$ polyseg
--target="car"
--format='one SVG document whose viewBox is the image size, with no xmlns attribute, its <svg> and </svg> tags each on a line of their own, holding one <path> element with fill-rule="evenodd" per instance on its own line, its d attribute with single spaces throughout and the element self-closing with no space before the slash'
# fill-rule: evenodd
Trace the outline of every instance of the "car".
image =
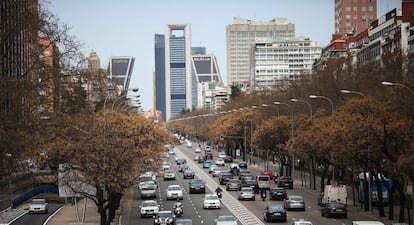
<svg viewBox="0 0 414 225">
<path fill-rule="evenodd" d="M 172 184 L 174 185 L 169 185 L 167 189 L 166 190 L 166 196 L 167 200 L 176 199 L 183 199 L 183 191 L 180 185 Z"/>
<path fill-rule="evenodd" d="M 219 198 L 216 194 L 206 194 L 204 198 L 203 199 L 203 207 L 204 209 L 213 208 L 220 209 L 221 207 L 221 202 Z"/>
<path fill-rule="evenodd" d="M 192 142 L 190 141 L 186 141 L 186 147 L 188 148 L 192 148 Z"/>
<path fill-rule="evenodd" d="M 231 156 L 227 155 L 223 158 L 225 163 L 232 163 L 233 162 L 233 158 Z"/>
<path fill-rule="evenodd" d="M 206 160 L 204 156 L 200 156 L 197 161 L 197 163 L 203 163 L 205 160 L 206 162 Z"/>
<path fill-rule="evenodd" d="M 238 221 L 233 215 L 220 215 L 217 219 L 213 220 L 215 221 L 215 225 L 236 225 L 238 224 L 237 220 Z"/>
<path fill-rule="evenodd" d="M 347 218 L 347 207 L 345 203 L 332 201 L 328 203 L 323 205 L 321 209 L 321 215 L 324 217 L 340 217 Z"/>
<path fill-rule="evenodd" d="M 175 172 L 174 170 L 168 169 L 170 170 L 165 170 L 164 175 L 164 176 L 163 180 L 170 180 L 170 179 L 174 180 L 176 179 Z"/>
<path fill-rule="evenodd" d="M 269 180 L 274 180 L 275 179 L 274 175 L 276 175 L 272 172 L 268 171 L 264 171 L 260 173 L 262 174 L 261 175 L 267 176 L 271 179 Z"/>
<path fill-rule="evenodd" d="M 188 169 L 190 168 L 188 164 L 182 164 L 180 165 L 179 166 L 178 172 L 179 170 L 179 172 L 183 172 Z"/>
<path fill-rule="evenodd" d="M 197 162 L 200 156 L 201 157 L 200 155 L 195 155 L 194 157 L 194 161 Z"/>
<path fill-rule="evenodd" d="M 155 200 L 145 200 L 147 201 L 143 201 L 139 207 L 140 209 L 140 214 L 141 218 L 149 216 L 153 217 L 154 215 L 158 214 L 159 210 L 159 206 L 160 207 L 157 201 Z"/>
<path fill-rule="evenodd" d="M 175 216 L 174 216 L 172 211 L 159 211 L 157 215 L 153 216 L 154 220 L 154 225 L 174 225 L 175 223 Z"/>
<path fill-rule="evenodd" d="M 146 198 L 154 198 L 158 196 L 156 196 L 157 190 L 157 184 L 153 181 L 147 181 L 143 182 L 140 182 L 138 186 L 140 194 L 141 199 Z"/>
<path fill-rule="evenodd" d="M 218 166 L 224 166 L 225 164 L 224 159 L 222 158 L 217 158 L 215 164 Z"/>
<path fill-rule="evenodd" d="M 293 181 L 292 177 L 288 176 L 280 176 L 282 177 L 278 178 L 277 186 L 279 187 L 290 188 L 288 189 L 293 189 Z"/>
<path fill-rule="evenodd" d="M 269 176 L 265 175 L 257 175 L 256 178 L 257 183 L 257 187 L 260 189 L 264 189 L 269 190 L 271 186 L 271 180 Z"/>
<path fill-rule="evenodd" d="M 200 147 L 196 147 L 194 150 L 195 153 L 201 153 L 201 148 Z"/>
<path fill-rule="evenodd" d="M 283 206 L 282 205 L 278 205 L 272 204 L 271 205 L 267 205 L 264 210 L 264 221 L 269 222 L 278 221 L 283 222 L 287 222 L 287 213 Z"/>
<path fill-rule="evenodd" d="M 205 152 L 207 152 L 211 151 L 211 146 L 207 145 L 205 147 Z"/>
<path fill-rule="evenodd" d="M 216 165 L 211 165 L 209 169 L 209 173 L 213 173 L 217 168 L 218 170 L 218 166 Z"/>
<path fill-rule="evenodd" d="M 208 160 L 207 160 L 203 162 L 203 168 L 209 168 L 212 164 L 212 162 Z"/>
<path fill-rule="evenodd" d="M 224 160 L 224 156 L 225 157 L 228 155 L 224 152 L 219 152 L 218 157 L 219 158 L 223 158 Z"/>
<path fill-rule="evenodd" d="M 169 162 L 168 161 L 164 161 L 162 165 L 162 168 L 165 172 L 165 170 L 169 170 L 171 167 Z"/>
<path fill-rule="evenodd" d="M 227 168 L 223 167 L 219 167 L 213 171 L 212 174 L 213 177 L 219 177 L 221 173 L 225 172 L 229 172 L 231 171 Z"/>
<path fill-rule="evenodd" d="M 177 219 L 175 225 L 193 225 L 193 223 L 192 219 Z"/>
<path fill-rule="evenodd" d="M 245 161 L 240 161 L 238 166 L 239 168 L 243 168 L 247 169 L 248 165 L 247 167 L 247 162 Z"/>
<path fill-rule="evenodd" d="M 189 183 L 189 192 L 190 194 L 195 193 L 205 193 L 205 182 L 201 179 L 194 179 L 190 182 Z"/>
<path fill-rule="evenodd" d="M 177 165 L 181 165 L 186 163 L 186 160 L 183 158 L 180 157 L 175 160 L 175 161 Z"/>
<path fill-rule="evenodd" d="M 284 201 L 284 208 L 287 210 L 293 210 L 295 209 L 305 211 L 305 202 L 303 197 L 298 195 L 290 195 L 292 196 L 288 196 Z"/>
<path fill-rule="evenodd" d="M 226 190 L 229 191 L 240 190 L 241 186 L 241 184 L 240 180 L 236 179 L 229 179 L 226 184 Z"/>
<path fill-rule="evenodd" d="M 226 184 L 229 179 L 233 179 L 234 177 L 234 175 L 230 172 L 221 172 L 219 176 L 219 183 L 222 185 Z"/>
<path fill-rule="evenodd" d="M 249 187 L 242 187 L 240 191 L 239 192 L 238 199 L 241 200 L 255 200 L 255 193 L 253 188 Z"/>
<path fill-rule="evenodd" d="M 173 149 L 169 149 L 168 152 L 169 155 L 175 155 L 175 151 Z"/>
<path fill-rule="evenodd" d="M 183 173 L 183 178 L 186 179 L 194 179 L 195 175 L 194 171 L 193 171 L 190 169 L 186 169 Z"/>
<path fill-rule="evenodd" d="M 48 213 L 48 202 L 47 204 L 46 199 L 40 198 L 36 198 L 32 200 L 29 206 L 29 214 L 36 213 Z"/>
<path fill-rule="evenodd" d="M 269 192 L 270 198 L 272 200 L 285 200 L 287 197 L 287 193 L 285 189 L 284 188 L 276 187 L 272 187 Z"/>
<path fill-rule="evenodd" d="M 256 180 L 250 179 L 244 179 L 246 180 L 242 180 L 241 183 L 241 187 L 250 187 L 254 189 L 256 189 L 257 185 L 257 184 Z"/>
<path fill-rule="evenodd" d="M 204 156 L 205 160 L 213 160 L 213 154 L 210 152 L 207 153 L 207 151 Z"/>
<path fill-rule="evenodd" d="M 304 219 L 299 219 L 301 220 L 295 221 L 291 224 L 294 225 L 313 225 L 313 223 L 309 221 L 305 221 Z"/>
</svg>

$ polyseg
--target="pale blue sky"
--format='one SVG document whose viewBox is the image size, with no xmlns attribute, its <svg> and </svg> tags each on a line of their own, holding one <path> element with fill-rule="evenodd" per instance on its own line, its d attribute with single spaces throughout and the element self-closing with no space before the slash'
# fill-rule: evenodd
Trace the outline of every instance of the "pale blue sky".
<svg viewBox="0 0 414 225">
<path fill-rule="evenodd" d="M 101 60 L 101 67 L 107 67 L 109 56 L 135 56 L 135 64 L 131 80 L 130 87 L 140 89 L 142 105 L 144 109 L 153 109 L 153 77 L 152 72 L 154 65 L 154 34 L 164 34 L 165 24 L 174 23 L 191 23 L 191 32 L 192 46 L 203 46 L 207 48 L 207 53 L 211 53 L 216 55 L 224 83 L 226 80 L 226 26 L 232 23 L 234 17 L 241 17 L 258 21 L 268 21 L 274 18 L 284 17 L 295 24 L 296 36 L 303 36 L 315 41 L 321 46 L 328 44 L 334 31 L 334 0 L 198 0 L 51 0 L 50 10 L 64 23 L 71 27 L 71 34 L 86 45 L 84 51 L 87 56 L 92 51 L 96 51 Z M 378 17 L 395 8 L 401 8 L 401 0 L 378 0 Z"/>
</svg>

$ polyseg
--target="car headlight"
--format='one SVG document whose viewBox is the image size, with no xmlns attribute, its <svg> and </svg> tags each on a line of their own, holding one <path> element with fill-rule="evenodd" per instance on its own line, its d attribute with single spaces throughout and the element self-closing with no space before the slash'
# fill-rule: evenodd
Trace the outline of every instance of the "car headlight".
<svg viewBox="0 0 414 225">
<path fill-rule="evenodd" d="M 203 184 L 201 187 L 201 188 L 205 188 Z"/>
<path fill-rule="evenodd" d="M 172 222 L 173 221 L 172 218 L 168 218 L 168 222 Z"/>
<path fill-rule="evenodd" d="M 195 188 L 195 186 L 191 186 L 190 188 Z"/>
</svg>

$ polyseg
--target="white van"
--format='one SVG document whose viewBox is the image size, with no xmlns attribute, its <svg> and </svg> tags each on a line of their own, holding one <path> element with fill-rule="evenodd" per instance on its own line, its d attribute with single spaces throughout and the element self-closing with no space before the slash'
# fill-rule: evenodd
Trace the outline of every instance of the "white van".
<svg viewBox="0 0 414 225">
<path fill-rule="evenodd" d="M 384 223 L 377 221 L 354 221 L 353 220 L 352 225 L 385 225 Z"/>
<path fill-rule="evenodd" d="M 266 175 L 259 175 L 256 177 L 257 183 L 257 187 L 260 189 L 264 188 L 265 189 L 270 189 L 271 184 L 270 183 L 270 177 Z"/>
<path fill-rule="evenodd" d="M 324 193 L 322 197 L 321 204 L 324 205 L 328 203 L 333 201 L 340 202 L 346 205 L 347 205 L 347 189 L 346 185 L 325 185 L 325 188 Z"/>
</svg>

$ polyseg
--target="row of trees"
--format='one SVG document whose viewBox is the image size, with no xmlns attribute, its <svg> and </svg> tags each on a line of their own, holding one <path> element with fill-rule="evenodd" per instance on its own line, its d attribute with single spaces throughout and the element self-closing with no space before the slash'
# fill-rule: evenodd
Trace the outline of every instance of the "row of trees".
<svg viewBox="0 0 414 225">
<path fill-rule="evenodd" d="M 389 187 L 390 199 L 389 218 L 393 219 L 394 194 L 399 197 L 398 201 L 400 206 L 399 221 L 404 222 L 404 211 L 409 194 L 406 190 L 409 181 L 414 181 L 414 144 L 414 121 L 413 112 L 414 94 L 400 86 L 386 87 L 381 85 L 381 81 L 392 81 L 403 85 L 410 89 L 414 88 L 413 76 L 403 75 L 402 68 L 408 69 L 408 75 L 412 70 L 405 64 L 408 60 L 396 52 L 383 58 L 384 66 L 375 68 L 365 65 L 354 67 L 350 70 L 339 66 L 335 72 L 319 71 L 312 76 L 312 80 L 293 83 L 287 91 L 273 91 L 259 92 L 238 96 L 224 108 L 217 111 L 197 111 L 190 114 L 181 115 L 184 119 L 170 124 L 171 128 L 191 134 L 197 134 L 198 138 L 220 141 L 233 149 L 240 148 L 244 153 L 253 148 L 265 160 L 269 154 L 275 154 L 281 163 L 287 158 L 292 162 L 292 156 L 308 169 L 313 177 L 313 182 L 315 186 L 315 171 L 321 172 L 321 192 L 327 179 L 331 183 L 330 169 L 335 168 L 335 176 L 340 180 L 344 180 L 346 173 L 352 179 L 361 172 L 367 173 L 378 182 L 386 177 L 392 179 L 393 185 Z M 379 198 L 378 207 L 380 216 L 385 216 L 382 200 L 382 193 L 380 188 L 378 192 Z M 324 96 L 333 103 L 334 107 L 325 99 L 309 99 L 310 95 Z M 286 165 L 284 171 L 289 173 L 292 163 Z M 341 89 L 353 90 L 348 94 L 341 93 Z M 292 97 L 303 102 L 291 102 Z M 220 136 L 229 137 L 221 141 Z M 364 206 L 368 211 L 368 200 Z M 275 100 L 282 104 L 274 105 Z M 311 108 L 307 107 L 304 103 L 308 103 Z"/>
</svg>

